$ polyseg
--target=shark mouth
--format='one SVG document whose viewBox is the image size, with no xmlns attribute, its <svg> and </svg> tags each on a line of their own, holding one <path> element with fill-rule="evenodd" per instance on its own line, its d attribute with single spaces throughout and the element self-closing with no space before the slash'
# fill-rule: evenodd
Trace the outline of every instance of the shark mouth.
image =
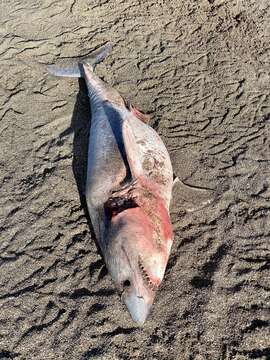
<svg viewBox="0 0 270 360">
<path fill-rule="evenodd" d="M 149 288 L 154 292 L 157 291 L 158 287 L 151 279 L 148 273 L 143 264 L 141 257 L 139 255 L 138 265 L 142 275 L 144 281 L 148 287 Z"/>
</svg>

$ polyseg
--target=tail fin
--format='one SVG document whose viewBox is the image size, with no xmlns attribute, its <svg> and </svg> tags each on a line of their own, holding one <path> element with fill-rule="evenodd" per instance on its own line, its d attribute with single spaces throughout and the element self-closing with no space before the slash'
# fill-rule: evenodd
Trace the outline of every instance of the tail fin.
<svg viewBox="0 0 270 360">
<path fill-rule="evenodd" d="M 73 58 L 66 58 L 58 59 L 55 64 L 49 65 L 47 67 L 48 70 L 52 75 L 64 77 L 83 77 L 83 72 L 82 72 L 80 64 L 90 64 L 93 68 L 97 64 L 104 60 L 111 51 L 112 49 L 112 43 L 108 43 L 96 51 L 92 52 L 89 56 L 82 58 L 83 57 Z"/>
</svg>

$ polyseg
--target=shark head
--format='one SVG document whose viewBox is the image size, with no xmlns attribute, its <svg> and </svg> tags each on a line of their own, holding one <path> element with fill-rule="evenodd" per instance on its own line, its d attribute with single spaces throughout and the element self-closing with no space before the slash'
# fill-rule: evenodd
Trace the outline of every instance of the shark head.
<svg viewBox="0 0 270 360">
<path fill-rule="evenodd" d="M 110 273 L 115 283 L 121 294 L 121 298 L 126 305 L 132 318 L 138 325 L 142 326 L 149 314 L 158 288 L 163 278 L 167 263 L 172 242 L 171 236 L 167 235 L 172 233 L 158 228 L 158 224 L 140 207 L 126 209 L 112 218 L 110 228 L 107 235 L 107 247 L 105 259 Z M 164 225 L 170 228 L 171 224 L 168 217 L 168 223 Z"/>
</svg>

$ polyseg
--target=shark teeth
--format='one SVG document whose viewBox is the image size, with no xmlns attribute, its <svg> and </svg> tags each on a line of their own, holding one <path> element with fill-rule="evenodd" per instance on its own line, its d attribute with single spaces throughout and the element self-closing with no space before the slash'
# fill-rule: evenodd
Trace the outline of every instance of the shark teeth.
<svg viewBox="0 0 270 360">
<path fill-rule="evenodd" d="M 150 289 L 155 292 L 156 290 L 157 292 L 158 286 L 155 284 L 154 284 L 149 275 L 142 262 L 141 256 L 140 258 L 139 256 L 138 265 L 140 270 L 143 278 L 144 280 L 147 284 Z"/>
</svg>

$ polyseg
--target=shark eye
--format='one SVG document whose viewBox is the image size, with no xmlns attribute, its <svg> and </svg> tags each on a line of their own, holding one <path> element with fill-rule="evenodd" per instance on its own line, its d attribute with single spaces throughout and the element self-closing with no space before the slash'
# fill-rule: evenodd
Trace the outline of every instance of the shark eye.
<svg viewBox="0 0 270 360">
<path fill-rule="evenodd" d="M 130 279 L 129 281 L 128 279 L 123 282 L 123 287 L 125 288 L 129 288 L 131 285 Z"/>
</svg>

